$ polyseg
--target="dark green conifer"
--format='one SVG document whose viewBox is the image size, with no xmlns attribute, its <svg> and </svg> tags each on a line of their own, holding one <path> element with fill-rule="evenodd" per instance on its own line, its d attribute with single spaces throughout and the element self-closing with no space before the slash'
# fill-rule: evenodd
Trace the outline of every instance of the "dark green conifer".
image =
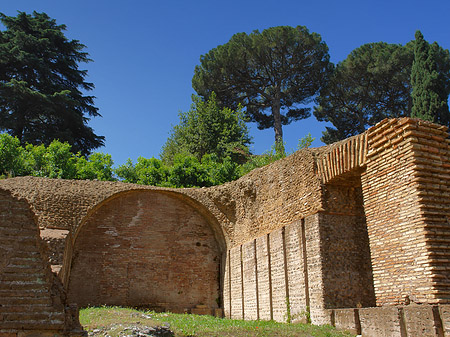
<svg viewBox="0 0 450 337">
<path fill-rule="evenodd" d="M 67 28 L 63 25 L 57 25 L 55 20 L 43 13 L 34 12 L 30 15 L 20 11 L 15 18 L 0 13 L 0 20 L 5 28 L 0 34 L 0 129 L 18 138 L 22 144 L 29 143 L 37 145 L 42 144 L 48 145 L 55 139 L 69 143 L 74 151 L 87 155 L 94 149 L 104 144 L 104 137 L 96 135 L 87 123 L 91 117 L 99 116 L 98 110 L 94 105 L 94 97 L 85 95 L 84 92 L 94 89 L 94 84 L 84 81 L 88 71 L 78 69 L 79 62 L 91 62 L 88 54 L 82 50 L 86 47 L 78 41 L 67 39 L 63 32 Z"/>
<path fill-rule="evenodd" d="M 440 48 L 436 42 L 430 45 L 424 38 L 421 32 L 417 31 L 415 34 L 414 59 L 411 70 L 412 100 L 412 108 L 411 117 L 415 118 L 419 118 L 427 121 L 436 122 L 443 124 L 448 124 L 449 120 L 448 112 L 449 112 L 447 100 L 448 96 L 448 76 L 441 76 L 438 67 L 437 59 L 440 53 Z"/>
</svg>

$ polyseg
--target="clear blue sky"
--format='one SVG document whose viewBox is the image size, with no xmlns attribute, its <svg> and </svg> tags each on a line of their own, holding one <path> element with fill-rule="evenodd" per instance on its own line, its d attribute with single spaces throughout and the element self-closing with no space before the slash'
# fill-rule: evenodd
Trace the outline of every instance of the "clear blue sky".
<svg viewBox="0 0 450 337">
<path fill-rule="evenodd" d="M 445 49 L 450 49 L 450 0 L 348 0 L 303 1 L 299 0 L 256 1 L 236 0 L 219 1 L 209 0 L 174 1 L 138 0 L 119 1 L 111 0 L 0 0 L 0 11 L 7 15 L 16 15 L 18 10 L 30 13 L 34 10 L 46 13 L 60 24 L 67 24 L 66 36 L 71 39 L 77 39 L 87 46 L 87 51 L 95 62 L 80 65 L 82 69 L 88 69 L 88 81 L 93 82 L 96 87 L 92 94 L 97 97 L 95 103 L 103 117 L 93 119 L 90 124 L 97 134 L 106 136 L 106 147 L 97 150 L 111 154 L 116 165 L 123 164 L 129 157 L 135 162 L 138 156 L 158 157 L 161 147 L 165 142 L 172 125 L 178 124 L 178 111 L 186 111 L 190 108 L 192 91 L 191 81 L 195 65 L 199 64 L 199 57 L 218 45 L 226 43 L 236 32 L 249 32 L 279 25 L 306 26 L 312 32 L 319 33 L 328 45 L 331 59 L 335 63 L 345 59 L 350 52 L 362 44 L 381 41 L 404 44 L 413 39 L 415 31 L 419 28 L 429 42 L 437 41 Z M 309 132 L 317 139 L 312 146 L 321 146 L 320 138 L 326 123 L 318 123 L 313 116 L 306 120 L 295 122 L 284 128 L 284 136 L 288 149 L 295 148 L 299 139 Z M 254 138 L 253 152 L 259 154 L 269 149 L 274 141 L 274 133 L 272 129 L 261 131 L 251 124 L 251 134 Z"/>
</svg>

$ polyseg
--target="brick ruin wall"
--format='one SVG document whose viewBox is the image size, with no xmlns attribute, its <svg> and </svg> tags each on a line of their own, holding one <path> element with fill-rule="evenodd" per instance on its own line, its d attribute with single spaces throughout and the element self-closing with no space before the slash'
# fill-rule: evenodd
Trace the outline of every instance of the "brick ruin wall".
<svg viewBox="0 0 450 337">
<path fill-rule="evenodd" d="M 75 336 L 81 336 L 82 330 L 78 320 L 78 313 L 76 309 L 68 305 L 61 282 L 51 271 L 47 259 L 45 245 L 39 235 L 39 231 L 34 216 L 26 201 L 13 198 L 9 192 L 0 189 L 0 328 L 0 336 L 50 336 L 68 334 Z"/>
<path fill-rule="evenodd" d="M 422 303 L 450 303 L 450 203 L 449 199 L 450 185 L 450 152 L 448 134 L 445 127 L 405 118 L 405 119 L 385 121 L 369 131 L 369 150 L 366 170 L 362 176 L 362 182 L 368 231 L 369 232 L 375 290 L 378 305 L 394 305 L 411 302 Z"/>
<path fill-rule="evenodd" d="M 148 261 L 141 255 L 112 247 L 129 235 L 142 243 L 151 252 L 155 243 L 128 231 L 132 222 L 151 223 L 150 233 L 164 236 L 163 226 L 186 226 L 183 216 L 170 217 L 164 224 L 148 219 L 164 218 L 164 214 L 178 208 L 195 218 L 187 231 L 207 233 L 204 237 L 210 249 L 204 255 L 220 261 L 203 267 L 211 293 L 211 298 L 191 301 L 181 296 L 169 304 L 162 298 L 147 300 L 145 304 L 160 303 L 171 306 L 178 302 L 177 311 L 205 302 L 210 312 L 219 305 L 228 317 L 251 319 L 273 319 L 285 321 L 289 311 L 292 318 L 301 320 L 310 315 L 314 323 L 330 323 L 339 308 L 348 308 L 415 303 L 450 304 L 449 195 L 450 150 L 445 127 L 406 118 L 383 121 L 363 134 L 323 148 L 302 150 L 269 166 L 255 170 L 236 181 L 210 188 L 194 189 L 167 189 L 112 182 L 55 180 L 26 177 L 0 181 L 0 188 L 9 189 L 14 196 L 26 198 L 35 214 L 43 239 L 51 245 L 51 265 L 59 275 L 74 302 L 78 296 L 69 287 L 83 272 L 82 266 L 92 264 L 100 274 L 113 262 L 97 256 L 113 252 L 121 258 L 123 273 L 135 260 L 176 270 L 169 260 L 177 261 L 177 254 L 158 257 L 155 261 Z M 139 200 L 127 205 L 126 199 L 136 197 L 140 190 L 150 198 L 163 198 L 165 202 L 152 210 L 148 206 L 146 215 L 139 213 Z M 125 282 L 114 284 L 105 279 L 104 294 L 120 288 L 124 295 L 119 301 L 131 301 L 133 290 Z M 192 237 L 177 248 L 195 255 L 197 241 Z M 89 242 L 89 234 L 96 235 L 102 243 L 96 251 Z M 82 306 L 92 299 L 79 299 Z M 126 214 L 113 214 L 120 208 Z M 120 233 L 116 238 L 107 231 Z M 175 243 L 182 239 L 173 237 Z M 212 298 L 219 299 L 213 305 Z"/>
<path fill-rule="evenodd" d="M 120 305 L 135 307 L 149 307 L 156 310 L 168 310 L 172 312 L 185 312 L 199 304 L 215 309 L 219 305 L 220 289 L 220 274 L 221 254 L 213 232 L 206 220 L 194 209 L 172 196 L 152 191 L 140 191 L 125 194 L 108 201 L 95 211 L 85 224 L 75 240 L 71 272 L 67 288 L 69 300 L 81 306 Z"/>
</svg>

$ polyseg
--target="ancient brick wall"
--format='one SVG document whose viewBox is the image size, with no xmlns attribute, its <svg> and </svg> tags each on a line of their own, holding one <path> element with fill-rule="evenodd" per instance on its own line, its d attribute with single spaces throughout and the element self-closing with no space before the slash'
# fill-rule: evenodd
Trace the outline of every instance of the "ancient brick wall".
<svg viewBox="0 0 450 337">
<path fill-rule="evenodd" d="M 362 182 L 370 243 L 377 305 L 408 303 L 410 301 L 420 303 L 448 303 L 450 299 L 450 226 L 448 221 L 450 214 L 450 205 L 448 201 L 450 182 L 449 160 L 450 150 L 447 137 L 446 128 L 430 123 L 405 118 L 398 120 L 387 120 L 370 129 L 368 136 L 369 151 L 367 157 L 367 170 L 363 173 Z"/>
<path fill-rule="evenodd" d="M 304 220 L 300 220 L 241 245 L 231 248 L 228 252 L 227 266 L 225 273 L 226 284 L 224 293 L 225 313 L 226 317 L 284 321 L 288 320 L 288 304 L 291 319 L 297 321 L 306 321 L 307 310 L 311 304 L 313 317 L 322 315 L 324 306 L 322 275 L 320 252 L 320 235 L 317 227 L 318 223 L 318 216 L 312 216 Z M 308 253 L 306 253 L 306 242 L 308 242 Z"/>
<path fill-rule="evenodd" d="M 221 257 L 220 247 L 208 222 L 199 212 L 178 198 L 156 191 L 134 191 L 121 194 L 109 199 L 96 209 L 79 229 L 74 241 L 72 265 L 69 277 L 68 294 L 70 301 L 80 306 L 97 305 L 115 305 L 138 306 L 177 312 L 189 311 L 197 305 L 206 305 L 212 312 L 221 302 L 221 281 L 220 277 Z"/>
<path fill-rule="evenodd" d="M 102 302 L 113 289 L 117 290 L 117 303 L 163 304 L 181 310 L 205 300 L 211 308 L 217 297 L 227 316 L 236 318 L 286 320 L 289 315 L 296 320 L 306 319 L 308 310 L 314 324 L 332 322 L 328 309 L 403 303 L 407 301 L 426 303 L 448 303 L 450 290 L 450 232 L 449 228 L 450 204 L 447 199 L 450 191 L 450 150 L 445 128 L 430 123 L 404 118 L 382 122 L 362 134 L 323 148 L 302 150 L 271 165 L 253 171 L 236 181 L 210 188 L 194 189 L 169 189 L 112 182 L 56 180 L 26 177 L 0 181 L 0 187 L 10 190 L 14 196 L 25 198 L 29 202 L 42 230 L 41 235 L 50 246 L 51 262 L 71 294 L 83 304 Z M 190 263 L 174 253 L 167 254 L 161 243 L 150 238 L 169 236 L 163 228 L 184 224 L 187 215 L 193 221 L 185 227 L 193 230 L 189 240 L 173 235 L 180 243 L 176 249 L 192 256 L 199 268 L 191 276 L 206 270 L 205 287 L 197 292 L 209 292 L 208 298 L 173 296 L 188 283 L 176 270 Z M 169 271 L 160 280 L 178 275 L 172 288 L 168 286 L 160 292 L 162 297 L 146 298 L 142 289 L 149 286 L 142 275 L 155 266 L 165 266 Z M 89 265 L 102 276 L 98 283 L 90 282 L 92 289 L 81 290 L 81 276 Z M 190 250 L 195 234 L 208 242 L 202 254 Z M 158 218 L 167 213 L 169 224 L 152 220 L 155 226 L 145 226 L 143 219 Z M 123 249 L 131 242 L 141 242 L 143 254 Z M 140 237 L 129 226 L 134 218 L 139 219 Z M 131 288 L 123 274 L 138 282 L 138 289 Z M 100 237 L 102 244 L 95 247 L 91 237 Z M 133 200 L 138 194 L 151 199 Z M 212 256 L 219 257 L 212 265 L 208 262 Z M 113 266 L 116 255 L 122 263 Z M 153 283 L 161 281 L 149 275 Z M 144 210 L 148 216 L 143 216 L 139 210 Z"/>
<path fill-rule="evenodd" d="M 341 308 L 361 306 L 365 307 L 374 306 L 375 302 L 369 241 L 364 210 L 360 176 L 361 170 L 353 170 L 329 181 L 323 187 L 324 210 L 319 213 L 319 223 L 324 291 L 324 307 L 329 308 Z"/>
<path fill-rule="evenodd" d="M 227 217 L 223 220 L 219 220 L 229 241 L 229 248 L 240 245 L 301 219 L 308 215 L 313 214 L 322 208 L 321 193 L 321 182 L 317 174 L 317 169 L 315 161 L 316 149 L 306 149 L 297 152 L 268 166 L 254 170 L 245 176 L 233 182 L 202 190 L 204 196 L 213 201 L 214 205 Z"/>
<path fill-rule="evenodd" d="M 50 336 L 70 333 L 74 335 L 80 335 L 82 331 L 78 321 L 77 312 L 68 307 L 62 285 L 58 278 L 52 273 L 48 264 L 44 245 L 39 236 L 39 230 L 33 215 L 26 201 L 13 198 L 9 192 L 0 189 L 0 327 L 0 335 L 14 336 L 19 335 Z"/>
</svg>

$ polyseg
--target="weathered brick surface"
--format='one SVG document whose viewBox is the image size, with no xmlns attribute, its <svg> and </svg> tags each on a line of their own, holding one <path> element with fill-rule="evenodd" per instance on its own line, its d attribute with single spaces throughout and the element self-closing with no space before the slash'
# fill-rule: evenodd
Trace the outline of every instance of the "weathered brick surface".
<svg viewBox="0 0 450 337">
<path fill-rule="evenodd" d="M 361 306 L 365 307 L 374 306 L 375 301 L 369 243 L 364 211 L 361 186 L 361 182 L 358 176 L 347 174 L 340 178 L 329 181 L 324 187 L 324 204 L 327 210 L 319 213 L 321 252 L 323 275 L 325 308 L 340 308 Z"/>
<path fill-rule="evenodd" d="M 440 305 L 439 307 L 439 311 L 443 326 L 443 329 L 445 333 L 445 336 L 450 336 L 450 305 Z"/>
<path fill-rule="evenodd" d="M 311 320 L 314 322 L 318 322 L 323 324 L 327 323 L 323 313 L 323 308 L 325 308 L 323 285 L 323 274 L 321 252 L 321 243 L 319 227 L 319 214 L 315 214 L 305 218 L 305 228 L 306 242 L 308 279 L 309 289 L 308 289 L 310 301 Z"/>
<path fill-rule="evenodd" d="M 366 223 L 356 216 L 324 214 L 320 213 L 320 218 L 322 231 L 323 253 L 323 271 L 324 299 L 326 308 L 353 308 L 359 306 L 367 307 L 375 305 L 375 299 L 371 269 L 370 256 L 368 245 L 367 232 L 364 231 Z"/>
<path fill-rule="evenodd" d="M 191 309 L 197 305 L 205 305 L 211 309 L 216 308 L 219 295 L 219 272 L 220 250 L 209 224 L 197 211 L 177 198 L 155 191 L 136 191 L 108 201 L 96 210 L 80 228 L 74 242 L 73 259 L 68 290 L 70 301 L 81 306 L 104 304 L 153 307 L 157 309 L 180 311 Z"/>
<path fill-rule="evenodd" d="M 234 248 L 230 250 L 230 261 L 231 269 L 230 267 L 231 277 L 231 289 L 230 293 L 231 299 L 231 318 L 238 319 L 243 319 L 244 316 L 243 305 L 246 299 L 242 297 L 243 293 L 241 255 L 241 246 Z"/>
<path fill-rule="evenodd" d="M 255 245 L 255 241 L 250 241 L 242 246 L 243 275 L 244 298 L 245 302 L 244 319 L 254 320 L 258 319 L 257 287 L 256 270 L 256 262 Z"/>
<path fill-rule="evenodd" d="M 403 315 L 405 323 L 405 327 L 407 332 L 407 336 L 415 336 L 432 337 L 437 336 L 435 322 L 435 318 L 433 312 L 433 307 L 427 305 L 423 306 L 413 305 L 403 307 Z"/>
<path fill-rule="evenodd" d="M 78 322 L 67 321 L 66 300 L 62 285 L 50 269 L 43 243 L 39 236 L 39 229 L 32 213 L 26 201 L 13 198 L 9 192 L 0 189 L 0 335 L 6 336 L 25 335 L 32 335 L 61 334 L 73 330 L 74 335 L 82 332 Z"/>
<path fill-rule="evenodd" d="M 231 275 L 230 271 L 231 267 L 231 264 L 230 251 L 226 251 L 226 255 L 224 273 L 224 278 L 223 276 L 224 281 L 223 292 L 223 304 L 224 316 L 228 318 L 231 318 L 231 279 L 230 281 Z"/>
<path fill-rule="evenodd" d="M 362 169 L 366 163 L 366 156 L 368 149 L 368 134 L 366 131 L 365 133 L 355 136 L 319 149 L 316 160 L 317 166 L 317 172 L 323 183 L 326 183 L 349 172 Z"/>
<path fill-rule="evenodd" d="M 91 296 L 105 296 L 114 289 L 117 302 L 150 302 L 151 290 L 144 297 L 144 275 L 150 270 L 159 270 L 161 260 L 177 276 L 175 283 L 184 281 L 178 270 L 183 270 L 166 251 L 161 239 L 166 233 L 158 230 L 153 240 L 133 234 L 128 227 L 115 237 L 112 227 L 127 226 L 131 220 L 123 218 L 113 223 L 109 220 L 115 209 L 106 207 L 108 203 L 126 203 L 127 196 L 138 192 L 163 195 L 171 200 L 165 207 L 177 200 L 182 210 L 175 222 L 181 223 L 187 214 L 197 214 L 199 224 L 209 231 L 207 236 L 215 240 L 216 253 L 205 252 L 205 256 L 218 256 L 213 267 L 198 265 L 200 269 L 184 272 L 199 276 L 199 270 L 205 270 L 206 291 L 221 303 L 226 317 L 286 320 L 287 297 L 294 317 L 310 308 L 312 321 L 319 324 L 330 322 L 329 308 L 401 304 L 410 302 L 429 303 L 449 303 L 450 285 L 450 201 L 450 149 L 445 127 L 406 118 L 384 121 L 362 134 L 323 148 L 302 150 L 269 166 L 255 170 L 234 182 L 206 189 L 167 189 L 113 182 L 69 181 L 27 177 L 1 180 L 0 187 L 10 190 L 13 195 L 26 198 L 35 213 L 44 238 L 51 248 L 51 262 L 66 286 L 71 282 L 71 269 L 93 265 L 100 269 L 102 282 L 90 284 L 84 301 L 88 303 Z M 101 245 L 92 248 L 89 254 L 78 248 L 77 243 L 89 225 L 99 229 L 108 244 L 107 251 L 118 253 L 116 244 L 125 245 L 129 234 L 133 242 L 145 244 L 152 253 L 152 259 L 136 255 L 133 264 L 114 264 L 114 254 L 103 257 Z M 162 296 L 153 302 L 165 307 L 175 299 L 172 291 L 162 290 Z M 190 239 L 180 240 L 176 249 L 190 255 Z M 11 269 L 16 277 L 26 281 L 28 276 Z M 135 212 L 138 207 L 134 204 L 121 208 Z M 32 250 L 31 246 L 24 244 L 21 254 Z M 176 299 L 186 305 L 191 300 L 180 297 Z M 131 286 L 124 275 L 137 282 Z M 65 232 L 58 239 L 54 231 Z M 167 280 L 169 276 L 162 274 L 159 280 Z M 211 270 L 217 270 L 214 279 Z"/>
<path fill-rule="evenodd" d="M 286 286 L 284 256 L 284 236 L 282 233 L 283 229 L 279 229 L 270 233 L 269 237 L 270 243 L 271 269 L 272 298 L 273 312 L 273 319 L 277 321 L 286 321 L 286 303 L 287 299 Z"/>
<path fill-rule="evenodd" d="M 268 320 L 273 319 L 272 310 L 272 298 L 270 266 L 269 261 L 270 259 L 268 247 L 268 236 L 264 235 L 256 239 L 257 272 L 258 288 L 259 311 L 259 315 L 260 319 L 264 320 Z"/>
<path fill-rule="evenodd" d="M 361 334 L 361 328 L 359 316 L 359 311 L 356 309 L 334 309 L 332 313 L 334 317 L 334 326 L 339 330 L 343 330 L 348 331 L 354 334 Z"/>
<path fill-rule="evenodd" d="M 432 337 L 443 337 L 448 335 L 448 315 L 448 305 L 413 305 L 369 308 L 347 309 L 333 309 L 328 312 L 332 318 L 332 323 L 338 330 L 346 330 L 364 336 L 382 337 L 383 336 L 394 336 L 405 337 L 409 336 Z"/>
<path fill-rule="evenodd" d="M 74 233 L 87 215 L 95 209 L 99 203 L 121 192 L 133 190 L 156 190 L 184 196 L 187 202 L 194 203 L 198 210 L 211 221 L 215 231 L 222 235 L 230 247 L 247 242 L 256 237 L 281 227 L 312 213 L 321 208 L 320 193 L 320 180 L 315 171 L 315 150 L 305 149 L 264 168 L 257 169 L 234 182 L 205 189 L 173 189 L 114 182 L 68 180 L 25 177 L 0 180 L 0 187 L 10 190 L 14 195 L 27 199 L 37 217 L 39 227 L 70 230 Z"/>
<path fill-rule="evenodd" d="M 371 249 L 375 291 L 378 305 L 397 304 L 411 301 L 421 303 L 447 303 L 450 286 L 450 271 L 449 226 L 450 206 L 447 202 L 447 191 L 450 178 L 448 155 L 449 150 L 445 128 L 429 123 L 404 118 L 399 120 L 386 120 L 370 130 L 368 136 L 369 152 L 367 156 L 367 169 L 362 175 L 365 209 Z"/>
<path fill-rule="evenodd" d="M 305 284 L 306 277 L 307 277 L 305 268 L 303 250 L 301 220 L 285 227 L 285 233 L 286 255 L 289 298 L 289 300 L 291 315 L 294 321 L 301 321 L 305 322 L 306 317 L 305 316 L 308 304 L 306 299 L 307 287 Z"/>
</svg>

